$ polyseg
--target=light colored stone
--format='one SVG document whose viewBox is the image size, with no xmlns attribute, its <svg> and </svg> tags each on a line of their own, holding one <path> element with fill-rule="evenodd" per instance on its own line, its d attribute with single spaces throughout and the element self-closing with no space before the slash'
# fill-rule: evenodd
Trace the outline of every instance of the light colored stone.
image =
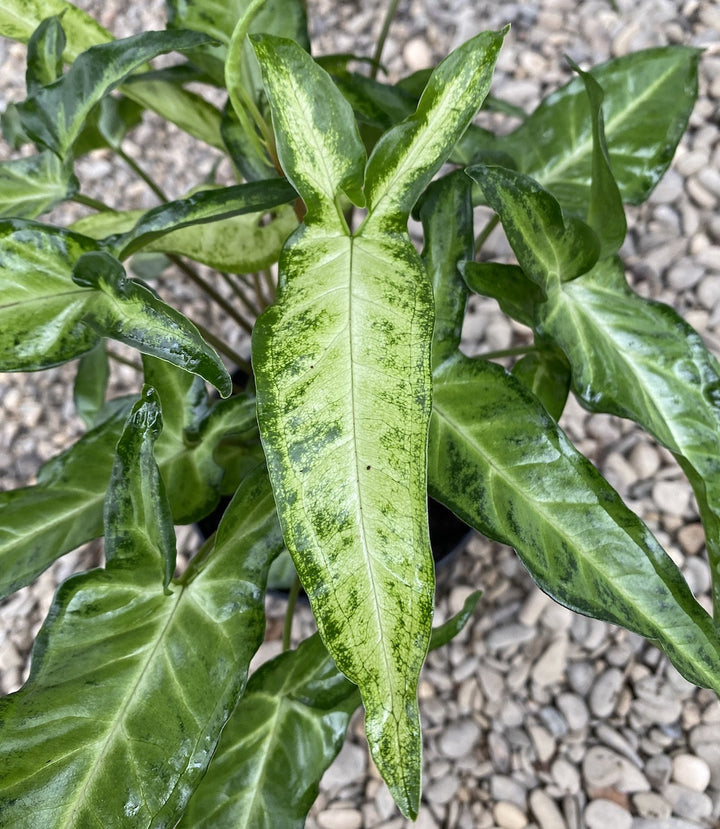
<svg viewBox="0 0 720 829">
<path fill-rule="evenodd" d="M 427 41 L 424 37 L 416 37 L 407 42 L 403 50 L 403 57 L 407 66 L 412 72 L 420 70 L 433 65 L 433 56 Z"/>
<path fill-rule="evenodd" d="M 563 794 L 576 794 L 580 789 L 580 775 L 576 767 L 564 758 L 561 757 L 554 761 L 551 767 L 551 775 L 559 790 Z"/>
<path fill-rule="evenodd" d="M 584 699 L 580 695 L 567 693 L 560 693 L 555 701 L 558 708 L 563 715 L 571 731 L 579 731 L 586 727 L 589 721 L 589 711 Z"/>
<path fill-rule="evenodd" d="M 343 809 L 342 808 L 325 810 L 317 815 L 317 822 L 320 829 L 361 829 L 362 825 L 362 816 L 361 812 L 351 809 Z"/>
<path fill-rule="evenodd" d="M 603 746 L 592 746 L 583 759 L 582 774 L 589 791 L 605 789 L 613 787 L 619 792 L 630 793 L 649 790 L 650 786 L 647 780 L 638 767 L 625 758 L 610 749 Z"/>
<path fill-rule="evenodd" d="M 674 781 L 679 784 L 696 791 L 701 792 L 705 791 L 710 782 L 711 774 L 711 767 L 702 757 L 689 754 L 680 754 L 673 758 L 673 763 L 672 776 Z"/>
<path fill-rule="evenodd" d="M 631 829 L 633 820 L 629 812 L 611 800 L 599 798 L 589 802 L 584 811 L 584 817 L 586 829 Z"/>
<path fill-rule="evenodd" d="M 653 501 L 661 511 L 680 516 L 685 512 L 688 506 L 691 494 L 689 485 L 681 481 L 671 480 L 673 481 L 659 481 L 653 486 L 652 495 Z"/>
<path fill-rule="evenodd" d="M 516 806 L 524 812 L 526 808 L 527 796 L 526 789 L 515 778 L 508 775 L 494 774 L 490 781 L 490 791 L 492 802 L 508 801 Z"/>
<path fill-rule="evenodd" d="M 615 707 L 623 681 L 622 672 L 616 668 L 609 668 L 596 679 L 589 696 L 589 708 L 595 716 L 603 718 L 609 717 Z"/>
<path fill-rule="evenodd" d="M 480 735 L 480 730 L 477 724 L 471 720 L 465 720 L 452 723 L 444 730 L 438 742 L 439 749 L 444 756 L 450 758 L 459 758 L 471 752 Z"/>
<path fill-rule="evenodd" d="M 534 682 L 541 686 L 553 685 L 560 682 L 564 677 L 568 639 L 562 634 L 550 644 L 532 668 L 531 675 Z"/>
<path fill-rule="evenodd" d="M 499 650 L 520 645 L 533 639 L 536 635 L 535 629 L 524 624 L 512 624 L 497 628 L 490 632 L 487 638 L 487 644 L 490 650 Z"/>
<path fill-rule="evenodd" d="M 712 800 L 703 792 L 690 789 L 676 783 L 670 783 L 664 788 L 663 795 L 670 804 L 674 814 L 680 817 L 699 822 L 709 817 L 712 812 Z"/>
<path fill-rule="evenodd" d="M 696 555 L 705 547 L 705 534 L 701 523 L 692 523 L 684 526 L 678 532 L 678 539 L 684 551 L 690 555 Z"/>
<path fill-rule="evenodd" d="M 493 808 L 493 816 L 497 825 L 503 829 L 523 829 L 527 826 L 528 820 L 524 812 L 513 803 L 505 801 L 496 802 Z"/>
<path fill-rule="evenodd" d="M 671 815 L 671 806 L 663 797 L 655 792 L 649 791 L 636 793 L 632 797 L 632 802 L 640 817 L 660 819 L 666 818 Z"/>
<path fill-rule="evenodd" d="M 435 781 L 425 788 L 425 797 L 431 802 L 435 804 L 442 805 L 449 803 L 455 795 L 459 785 L 459 781 L 454 774 L 450 774 Z"/>
<path fill-rule="evenodd" d="M 529 594 L 522 607 L 518 615 L 518 621 L 527 627 L 532 629 L 539 620 L 542 614 L 548 606 L 552 603 L 552 599 L 538 588 L 534 587 Z"/>
<path fill-rule="evenodd" d="M 529 803 L 532 814 L 534 815 L 540 829 L 566 829 L 563 817 L 555 801 L 542 789 L 534 789 L 529 796 Z"/>
<path fill-rule="evenodd" d="M 556 748 L 556 741 L 552 734 L 543 726 L 536 723 L 534 723 L 528 726 L 527 730 L 534 746 L 539 762 L 546 763 L 551 759 L 555 752 Z"/>
<path fill-rule="evenodd" d="M 365 751 L 353 743 L 346 741 L 336 759 L 324 774 L 321 783 L 321 788 L 325 791 L 333 792 L 353 782 L 363 779 L 366 773 L 367 755 Z"/>
</svg>

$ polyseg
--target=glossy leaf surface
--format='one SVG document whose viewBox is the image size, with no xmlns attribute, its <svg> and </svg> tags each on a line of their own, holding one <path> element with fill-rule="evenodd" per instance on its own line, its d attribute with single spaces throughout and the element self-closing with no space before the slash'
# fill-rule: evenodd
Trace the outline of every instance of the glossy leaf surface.
<svg viewBox="0 0 720 829">
<path fill-rule="evenodd" d="M 522 357 L 512 368 L 512 374 L 539 399 L 554 420 L 558 421 L 564 410 L 570 390 L 571 376 L 570 368 L 566 358 L 557 348 L 541 348 Z"/>
<path fill-rule="evenodd" d="M 476 293 L 495 299 L 504 313 L 531 328 L 534 324 L 535 307 L 544 297 L 543 291 L 535 282 L 531 280 L 519 266 L 506 263 L 465 261 L 458 266 L 469 288 Z"/>
<path fill-rule="evenodd" d="M 33 219 L 48 211 L 61 201 L 71 198 L 77 193 L 78 183 L 69 165 L 64 163 L 55 155 L 49 151 L 44 151 L 36 155 L 0 162 L 0 218 L 12 217 Z"/>
<path fill-rule="evenodd" d="M 586 275 L 552 293 L 539 309 L 538 329 L 562 347 L 571 365 L 575 391 L 586 406 L 596 411 L 604 411 L 631 418 L 675 454 L 691 480 L 705 526 L 713 580 L 714 605 L 720 607 L 720 367 L 699 336 L 671 307 L 639 297 L 627 285 L 623 267 L 619 260 L 611 259 L 600 263 Z"/>
<path fill-rule="evenodd" d="M 302 829 L 307 814 L 317 795 L 321 778 L 342 747 L 351 715 L 361 703 L 357 688 L 339 672 L 317 633 L 303 642 L 295 651 L 285 652 L 261 667 L 250 679 L 245 693 L 224 731 L 206 776 L 191 799 L 180 829 L 277 829 Z M 441 647 L 459 633 L 471 618 L 481 594 L 477 592 L 469 596 L 460 612 L 432 632 L 430 648 Z"/>
<path fill-rule="evenodd" d="M 148 391 L 133 412 L 118 446 L 106 508 L 106 568 L 71 578 L 60 587 L 35 648 L 30 678 L 23 688 L 0 702 L 0 729 L 6 761 L 0 773 L 0 789 L 4 823 L 21 828 L 36 826 L 40 813 L 47 828 L 71 825 L 103 828 L 117 824 L 119 816 L 130 818 L 135 827 L 174 826 L 209 762 L 221 730 L 244 688 L 250 659 L 261 642 L 264 628 L 264 584 L 269 563 L 282 546 L 271 492 L 264 469 L 241 486 L 220 527 L 212 554 L 194 563 L 191 575 L 163 589 L 175 564 L 174 536 L 170 512 L 152 455 L 152 444 L 160 427 L 158 402 Z"/>
<path fill-rule="evenodd" d="M 457 355 L 435 370 L 429 457 L 430 493 L 486 536 L 513 546 L 540 587 L 564 605 L 576 611 L 626 627 L 656 642 L 687 680 L 720 691 L 720 630 L 694 598 L 677 567 L 662 549 L 654 537 L 587 460 L 576 451 L 534 396 L 498 365 Z"/>
<path fill-rule="evenodd" d="M 341 209 L 341 192 L 362 205 L 365 156 L 349 106 L 328 77 L 300 48 L 286 40 L 264 36 L 253 38 L 270 100 L 280 162 L 308 208 L 305 224 L 290 238 L 281 257 L 278 301 L 258 320 L 253 337 L 253 363 L 256 371 L 259 421 L 285 538 L 327 646 L 342 671 L 360 687 L 366 711 L 366 728 L 371 752 L 402 811 L 416 815 L 420 796 L 421 746 L 416 694 L 418 676 L 429 640 L 434 585 L 426 516 L 425 447 L 430 404 L 430 350 L 433 324 L 431 285 L 404 227 L 411 208 L 477 110 L 488 87 L 502 35 L 480 35 L 440 65 L 416 114 L 386 136 L 382 151 L 368 162 L 369 214 L 361 228 L 351 236 Z"/>
<path fill-rule="evenodd" d="M 0 35 L 27 43 L 35 30 L 47 16 L 62 14 L 62 23 L 66 36 L 64 59 L 71 64 L 81 53 L 94 46 L 112 41 L 112 35 L 89 15 L 65 0 L 0 0 Z M 224 148 L 220 133 L 220 114 L 213 106 L 199 96 L 184 89 L 180 85 L 154 81 L 144 81 L 126 85 L 123 91 L 143 106 L 152 109 L 190 134 L 218 148 Z"/>
<path fill-rule="evenodd" d="M 92 108 L 109 92 L 149 59 L 171 51 L 189 49 L 208 40 L 197 32 L 161 32 L 150 32 L 93 47 L 80 55 L 64 76 L 49 86 L 37 88 L 17 109 L 24 130 L 37 144 L 53 151 L 64 159 L 79 135 Z"/>
<path fill-rule="evenodd" d="M 609 157 L 624 202 L 635 204 L 643 202 L 667 169 L 686 126 L 697 95 L 697 69 L 700 50 L 681 46 L 668 46 L 639 52 L 618 58 L 591 70 L 592 75 L 604 92 L 603 114 Z M 546 99 L 518 129 L 498 142 L 499 148 L 510 154 L 517 162 L 520 170 L 533 176 L 555 195 L 566 210 L 583 216 L 588 202 L 592 171 L 593 129 L 590 106 L 582 79 L 578 77 Z"/>
<path fill-rule="evenodd" d="M 51 83 L 58 79 L 62 73 L 63 67 L 63 53 L 66 41 L 59 16 L 45 18 L 35 31 L 28 42 L 27 57 L 26 84 L 28 93 L 32 93 L 38 88 Z"/>
<path fill-rule="evenodd" d="M 79 360 L 73 392 L 73 398 L 76 411 L 88 429 L 96 425 L 98 416 L 104 406 L 110 370 L 105 341 L 101 341 Z"/>
<path fill-rule="evenodd" d="M 446 176 L 430 185 L 422 199 L 419 212 L 424 232 L 424 248 L 422 257 L 433 286 L 435 313 L 432 356 L 433 367 L 441 362 L 459 348 L 468 292 L 458 267 L 460 263 L 472 258 L 474 254 L 473 219 L 471 196 L 471 182 L 461 171 L 450 176 Z"/>
<path fill-rule="evenodd" d="M 36 485 L 0 493 L 0 596 L 4 596 L 29 583 L 63 554 L 102 534 L 102 506 L 110 475 L 114 452 L 130 403 L 116 400 L 107 405 L 108 414 L 101 414 L 99 425 L 84 436 L 72 447 L 43 466 Z M 191 523 L 205 516 L 217 503 L 221 486 L 221 470 L 214 460 L 218 444 L 230 436 L 252 443 L 257 439 L 254 399 L 240 395 L 217 403 L 205 414 L 207 404 L 199 395 L 197 384 L 190 375 L 164 362 L 145 360 L 154 364 L 148 370 L 168 411 L 165 428 L 156 445 L 156 453 L 175 523 Z"/>
<path fill-rule="evenodd" d="M 231 382 L 223 363 L 184 316 L 163 302 L 145 286 L 127 279 L 120 263 L 108 254 L 98 250 L 95 242 L 87 237 L 60 229 L 17 220 L 0 221 L 0 255 L 3 261 L 0 276 L 0 367 L 4 370 L 34 370 L 59 364 L 87 352 L 104 336 L 113 338 L 200 375 L 226 395 L 231 391 Z"/>
</svg>

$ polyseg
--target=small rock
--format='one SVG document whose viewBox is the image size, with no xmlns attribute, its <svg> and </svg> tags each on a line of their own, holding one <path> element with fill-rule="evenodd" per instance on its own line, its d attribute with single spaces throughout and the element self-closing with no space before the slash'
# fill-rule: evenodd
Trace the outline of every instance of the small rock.
<svg viewBox="0 0 720 829">
<path fill-rule="evenodd" d="M 659 481 L 653 486 L 652 493 L 652 498 L 654 502 L 661 511 L 673 515 L 682 515 L 685 511 L 689 503 L 690 495 L 690 488 L 685 482 L 674 480 Z"/>
<path fill-rule="evenodd" d="M 530 808 L 536 819 L 540 829 L 565 829 L 565 822 L 561 813 L 555 801 L 542 789 L 534 789 L 529 796 L 529 802 Z"/>
<path fill-rule="evenodd" d="M 707 763 L 701 758 L 694 755 L 686 754 L 680 754 L 673 758 L 672 765 L 672 778 L 676 783 L 698 792 L 704 792 L 708 786 L 710 781 L 710 769 Z"/>
<path fill-rule="evenodd" d="M 623 681 L 623 674 L 618 668 L 610 668 L 598 677 L 594 684 L 590 693 L 589 702 L 590 709 L 595 716 L 602 718 L 608 718 L 615 707 Z"/>
<path fill-rule="evenodd" d="M 554 737 L 546 728 L 539 724 L 532 724 L 528 726 L 528 732 L 537 754 L 538 761 L 543 764 L 548 762 L 554 754 L 556 749 L 556 742 Z"/>
<path fill-rule="evenodd" d="M 670 725 L 678 721 L 682 710 L 682 701 L 676 698 L 658 696 L 654 698 L 632 700 L 631 710 L 642 719 L 650 723 L 657 723 L 663 725 Z"/>
<path fill-rule="evenodd" d="M 425 788 L 425 795 L 428 800 L 434 804 L 443 805 L 451 801 L 454 797 L 459 786 L 459 781 L 455 774 L 450 774 L 445 777 L 438 779 Z"/>
<path fill-rule="evenodd" d="M 705 534 L 702 524 L 698 523 L 693 523 L 682 526 L 678 533 L 678 540 L 684 551 L 690 555 L 696 555 L 702 550 L 705 544 Z"/>
<path fill-rule="evenodd" d="M 656 754 L 648 760 L 644 768 L 644 772 L 648 780 L 655 789 L 662 790 L 669 781 L 672 771 L 672 760 L 665 754 Z"/>
<path fill-rule="evenodd" d="M 639 477 L 643 479 L 652 477 L 656 474 L 660 467 L 660 458 L 655 448 L 647 443 L 639 442 L 633 449 L 630 455 L 630 463 Z"/>
<path fill-rule="evenodd" d="M 580 661 L 568 663 L 567 670 L 567 678 L 570 686 L 578 695 L 585 696 L 591 688 L 595 678 L 595 672 L 590 662 Z"/>
<path fill-rule="evenodd" d="M 317 822 L 320 829 L 361 829 L 362 825 L 362 814 L 356 810 L 350 809 L 342 809 L 338 808 L 325 810 L 317 815 Z"/>
<path fill-rule="evenodd" d="M 557 709 L 551 706 L 545 706 L 539 711 L 539 716 L 555 738 L 562 738 L 567 734 L 568 730 L 567 724 L 563 716 L 559 713 Z"/>
<path fill-rule="evenodd" d="M 711 311 L 715 309 L 720 301 L 720 275 L 707 275 L 700 283 L 697 290 L 697 297 L 699 302 L 706 308 Z"/>
<path fill-rule="evenodd" d="M 531 640 L 535 637 L 536 633 L 535 629 L 524 624 L 511 624 L 493 630 L 487 637 L 486 642 L 490 650 L 498 650 L 522 644 Z"/>
<path fill-rule="evenodd" d="M 580 788 L 580 776 L 575 766 L 570 763 L 565 759 L 561 757 L 554 761 L 550 770 L 553 779 L 560 791 L 564 794 L 576 794 Z"/>
<path fill-rule="evenodd" d="M 524 812 L 513 803 L 501 801 L 494 804 L 493 811 L 493 816 L 497 825 L 503 829 L 523 829 L 527 826 L 528 820 Z"/>
<path fill-rule="evenodd" d="M 583 759 L 582 773 L 590 794 L 595 789 L 616 788 L 619 792 L 628 793 L 649 790 L 650 785 L 638 767 L 613 751 L 603 746 L 592 746 Z"/>
<path fill-rule="evenodd" d="M 586 829 L 621 829 L 632 829 L 633 819 L 630 813 L 612 801 L 604 799 L 596 799 L 589 802 L 584 811 Z"/>
<path fill-rule="evenodd" d="M 480 730 L 477 724 L 472 720 L 466 720 L 450 724 L 442 734 L 439 740 L 439 748 L 441 753 L 446 757 L 456 759 L 470 753 L 480 735 Z"/>
<path fill-rule="evenodd" d="M 403 50 L 403 57 L 408 69 L 412 72 L 431 66 L 433 63 L 433 57 L 429 46 L 425 38 L 421 37 L 415 37 L 407 42 Z"/>
<path fill-rule="evenodd" d="M 534 665 L 531 672 L 532 679 L 541 687 L 558 683 L 563 679 L 565 670 L 567 647 L 568 641 L 566 636 L 558 636 L 548 647 Z"/>
<path fill-rule="evenodd" d="M 720 789 L 720 744 L 712 743 L 700 743 L 695 750 L 697 756 L 703 759 L 708 765 L 711 771 L 711 785 L 716 789 Z"/>
<path fill-rule="evenodd" d="M 671 782 L 664 788 L 663 795 L 671 805 L 674 814 L 680 817 L 699 822 L 710 816 L 712 812 L 712 801 L 706 794 Z"/>
<path fill-rule="evenodd" d="M 640 817 L 661 819 L 670 817 L 671 813 L 671 806 L 665 799 L 655 792 L 640 792 L 632 795 L 632 801 Z"/>
<path fill-rule="evenodd" d="M 511 776 L 496 774 L 490 779 L 490 788 L 491 798 L 493 802 L 506 801 L 515 805 L 524 813 L 526 806 L 527 795 L 526 790 L 520 783 Z"/>
<path fill-rule="evenodd" d="M 543 612 L 552 601 L 548 595 L 535 587 L 531 592 L 525 601 L 518 615 L 518 620 L 525 626 L 532 629 L 539 620 Z"/>
<path fill-rule="evenodd" d="M 328 792 L 334 792 L 354 781 L 360 780 L 366 776 L 367 755 L 365 751 L 353 743 L 346 741 L 336 759 L 323 776 L 321 783 L 322 790 Z"/>
<path fill-rule="evenodd" d="M 676 171 L 671 169 L 665 175 L 660 181 L 650 196 L 650 202 L 655 204 L 670 203 L 676 200 L 682 194 L 684 187 L 684 183 L 683 179 Z"/>
<path fill-rule="evenodd" d="M 556 704 L 558 708 L 563 715 L 571 731 L 579 731 L 586 727 L 589 721 L 589 712 L 586 704 L 583 698 L 578 695 L 565 692 L 559 695 L 556 700 Z"/>
<path fill-rule="evenodd" d="M 633 820 L 632 829 L 698 829 L 698 823 L 678 818 L 672 817 L 661 819 L 638 817 Z"/>
</svg>

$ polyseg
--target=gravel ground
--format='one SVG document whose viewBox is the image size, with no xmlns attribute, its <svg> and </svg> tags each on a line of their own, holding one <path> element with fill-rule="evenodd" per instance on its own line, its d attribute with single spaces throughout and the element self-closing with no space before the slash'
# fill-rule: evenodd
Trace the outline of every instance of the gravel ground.
<svg viewBox="0 0 720 829">
<path fill-rule="evenodd" d="M 470 591 L 482 587 L 484 595 L 476 618 L 450 647 L 430 655 L 419 690 L 425 733 L 425 795 L 418 827 L 425 829 L 605 829 L 685 829 L 720 826 L 720 706 L 714 694 L 687 684 L 654 647 L 633 634 L 565 611 L 538 591 L 511 550 L 475 537 L 440 577 L 438 622 L 457 611 Z M 628 237 L 623 253 L 637 291 L 676 306 L 720 355 L 720 5 L 698 0 L 487 2 L 463 0 L 413 0 L 400 3 L 400 18 L 392 28 L 386 54 L 391 77 L 426 66 L 478 30 L 514 24 L 499 61 L 492 92 L 528 109 L 569 77 L 563 53 L 586 66 L 648 46 L 678 43 L 707 47 L 701 62 L 700 97 L 670 172 L 645 206 L 630 211 Z M 670 455 L 629 424 L 607 416 L 591 416 L 571 403 L 562 424 L 577 447 L 593 461 L 657 535 L 703 602 L 708 604 L 709 576 L 693 494 Z M 38 466 L 82 433 L 71 400 L 72 366 L 30 376 L 0 377 L 0 478 L 4 490 L 31 482 Z M 369 762 L 358 717 L 338 761 L 327 773 L 307 825 L 311 829 L 400 829 L 406 825 Z M 60 579 L 98 560 L 100 545 L 92 545 L 64 559 L 0 607 L 0 691 L 16 689 L 27 674 L 27 652 Z M 174 196 L 181 193 L 212 167 L 213 153 L 199 153 L 181 134 L 149 117 L 128 142 L 129 153 L 139 152 Z M 318 51 L 371 53 L 384 2 L 309 2 Z M 150 206 L 153 200 L 101 151 L 84 160 L 79 173 L 101 196 L 127 206 Z M 522 341 L 525 332 L 499 315 L 493 302 L 475 301 L 463 341 L 468 352 L 509 347 Z M 79 2 L 119 36 L 163 25 L 162 4 L 156 0 L 121 13 L 122 3 Z M 0 106 L 23 97 L 23 48 L 0 41 Z M 169 273 L 161 288 L 196 316 L 226 324 Z M 269 634 L 258 659 L 276 654 L 284 603 L 269 599 Z M 112 386 L 120 392 L 136 382 L 131 369 L 115 369 Z M 313 624 L 306 608 L 296 615 L 295 634 L 304 636 Z M 489 240 L 496 257 L 509 254 L 498 231 Z M 184 529 L 181 544 L 193 545 L 191 532 Z"/>
</svg>

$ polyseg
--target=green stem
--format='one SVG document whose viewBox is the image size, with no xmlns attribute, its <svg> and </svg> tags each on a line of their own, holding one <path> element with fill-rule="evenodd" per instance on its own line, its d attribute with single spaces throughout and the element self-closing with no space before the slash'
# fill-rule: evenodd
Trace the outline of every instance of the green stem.
<svg viewBox="0 0 720 829">
<path fill-rule="evenodd" d="M 487 240 L 490 235 L 500 222 L 500 217 L 496 213 L 487 223 L 475 239 L 475 250 L 478 251 Z"/>
<path fill-rule="evenodd" d="M 166 254 L 170 260 L 181 270 L 230 316 L 234 321 L 248 333 L 252 333 L 252 324 L 245 319 L 233 306 L 228 300 L 224 297 L 211 285 L 204 279 L 200 275 L 195 269 L 188 265 L 180 258 L 171 254 Z"/>
<path fill-rule="evenodd" d="M 291 645 L 291 638 L 293 617 L 296 604 L 300 589 L 300 581 L 296 574 L 288 596 L 288 605 L 286 611 L 283 633 L 282 646 L 283 651 L 289 650 Z"/>
<path fill-rule="evenodd" d="M 205 340 L 219 352 L 223 354 L 239 368 L 241 368 L 248 376 L 252 375 L 252 365 L 222 340 L 216 336 L 209 330 L 196 321 L 191 320 Z"/>
<path fill-rule="evenodd" d="M 90 207 L 100 212 L 114 212 L 114 209 L 103 202 L 81 193 L 78 193 L 73 196 L 72 201 L 82 205 Z"/>
<path fill-rule="evenodd" d="M 483 359 L 488 360 L 511 356 L 522 355 L 534 352 L 538 350 L 536 346 L 532 345 L 521 346 L 495 351 L 487 352 L 477 355 L 477 359 Z"/>
<path fill-rule="evenodd" d="M 384 48 L 392 21 L 395 15 L 400 0 L 390 0 L 383 22 L 383 24 L 378 38 L 373 56 L 373 63 L 370 74 L 371 78 L 375 79 L 377 76 Z"/>
<path fill-rule="evenodd" d="M 129 156 L 119 147 L 116 151 L 119 156 L 147 185 L 158 198 L 162 202 L 168 202 L 169 198 L 151 177 L 133 158 Z"/>
<path fill-rule="evenodd" d="M 108 357 L 116 362 L 130 367 L 139 372 L 143 371 L 142 365 L 130 359 L 124 357 L 118 354 L 109 348 L 106 348 L 106 352 Z"/>
</svg>

